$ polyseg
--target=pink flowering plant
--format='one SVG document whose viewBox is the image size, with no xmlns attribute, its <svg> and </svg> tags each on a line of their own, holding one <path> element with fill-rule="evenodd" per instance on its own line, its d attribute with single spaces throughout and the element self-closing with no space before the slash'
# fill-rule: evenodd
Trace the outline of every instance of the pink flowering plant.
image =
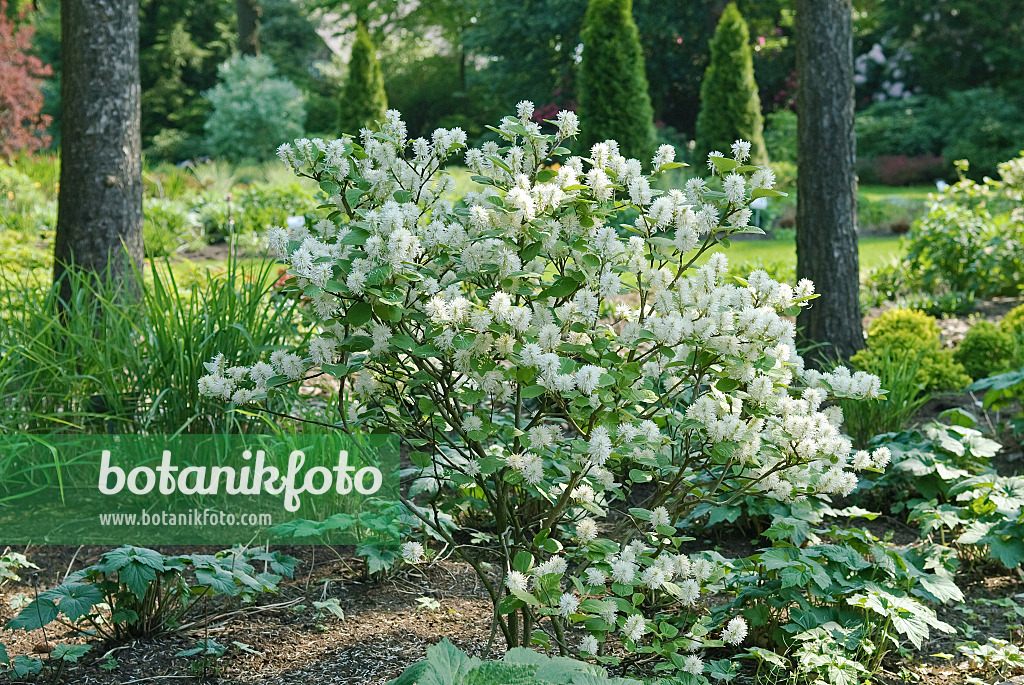
<svg viewBox="0 0 1024 685">
<path fill-rule="evenodd" d="M 828 399 L 878 397 L 878 378 L 839 367 L 828 374 L 805 368 L 794 345 L 794 315 L 815 297 L 810 281 L 791 287 L 756 271 L 739 284 L 727 278 L 727 258 L 711 249 L 735 234 L 752 232 L 750 202 L 777 195 L 771 170 L 746 163 L 750 145 L 738 140 L 727 154 L 711 153 L 708 171 L 720 184 L 692 178 L 681 189 L 655 190 L 654 181 L 678 166 L 672 146 L 662 146 L 652 160 L 624 159 L 614 141 L 601 142 L 579 157 L 566 148 L 579 131 L 574 113 L 560 112 L 547 131 L 532 120 L 533 106 L 525 101 L 493 131 L 501 139 L 470 150 L 461 129 L 437 129 L 431 139 L 409 140 L 399 114 L 391 110 L 378 129 L 333 141 L 303 140 L 280 147 L 279 156 L 300 175 L 314 178 L 330 199 L 324 217 L 270 230 L 269 245 L 282 257 L 314 311 L 318 327 L 303 351 L 279 350 L 252 367 L 230 367 L 216 358 L 199 384 L 204 393 L 238 403 L 258 403 L 278 386 L 323 373 L 339 380 L 338 428 L 391 432 L 401 435 L 413 465 L 404 502 L 422 524 L 423 535 L 402 548 L 407 563 L 420 563 L 440 546 L 472 565 L 494 604 L 494 625 L 509 646 L 540 644 L 609 660 L 602 643 L 613 641 L 678 673 L 702 674 L 701 649 L 744 644 L 749 627 L 738 615 L 714 623 L 702 599 L 722 586 L 729 567 L 715 552 L 686 553 L 680 522 L 700 504 L 731 505 L 752 494 L 787 502 L 822 493 L 848 493 L 857 485 L 856 469 L 883 469 L 888 452 L 854 453 L 840 429 L 843 413 Z M 447 164 L 468 166 L 478 187 L 457 202 Z"/>
</svg>

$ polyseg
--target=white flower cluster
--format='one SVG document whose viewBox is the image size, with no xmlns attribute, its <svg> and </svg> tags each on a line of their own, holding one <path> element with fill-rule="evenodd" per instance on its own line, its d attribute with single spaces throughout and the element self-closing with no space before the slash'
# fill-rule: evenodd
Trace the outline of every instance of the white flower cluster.
<svg viewBox="0 0 1024 685">
<path fill-rule="evenodd" d="M 439 129 L 429 138 L 410 140 L 398 112 L 390 111 L 380 129 L 337 141 L 299 140 L 278 152 L 297 173 L 316 179 L 336 209 L 327 220 L 308 217 L 269 231 L 267 244 L 282 257 L 314 314 L 315 325 L 304 355 L 276 350 L 265 363 L 229 367 L 222 355 L 210 362 L 198 388 L 203 394 L 237 402 L 258 400 L 279 383 L 301 380 L 312 367 L 340 372 L 343 417 L 352 424 L 388 429 L 439 447 L 422 473 L 424 488 L 439 495 L 439 516 L 468 511 L 463 499 L 477 496 L 481 508 L 507 507 L 509 517 L 532 511 L 510 547 L 528 548 L 542 529 L 553 538 L 569 530 L 555 553 L 526 572 L 508 570 L 504 585 L 510 593 L 536 592 L 551 613 L 565 619 L 583 613 L 584 598 L 604 602 L 599 617 L 625 640 L 636 643 L 651 629 L 642 614 L 623 616 L 609 596 L 620 586 L 669 595 L 683 607 L 696 605 L 709 580 L 724 571 L 705 556 L 687 557 L 635 540 L 593 563 L 593 545 L 608 543 L 596 521 L 642 471 L 654 483 L 686 481 L 650 511 L 648 536 L 662 535 L 680 519 L 691 499 L 754 491 L 787 502 L 813 493 L 847 493 L 856 485 L 856 469 L 882 469 L 890 457 L 881 450 L 855 453 L 841 430 L 842 414 L 830 399 L 879 396 L 878 378 L 840 368 L 826 374 L 806 369 L 796 350 L 793 315 L 815 295 L 812 283 L 784 284 L 757 270 L 745 281 L 732 281 L 724 254 L 711 250 L 721 236 L 750 230 L 752 200 L 773 195 L 774 175 L 768 169 L 745 166 L 751 145 L 737 140 L 728 158 L 715 152 L 708 164 L 722 184 L 720 193 L 698 178 L 679 189 L 659 191 L 651 179 L 676 165 L 672 146 L 661 146 L 646 165 L 623 155 L 616 141 L 599 142 L 584 156 L 569 156 L 562 143 L 579 132 L 576 115 L 563 111 L 544 128 L 533 120 L 534 106 L 526 101 L 496 129 L 500 139 L 467 151 L 461 129 Z M 461 152 L 479 187 L 456 202 L 446 166 Z M 723 641 L 737 645 L 746 637 L 746 623 L 736 617 L 722 630 Z M 402 557 L 415 564 L 427 554 L 419 542 L 405 544 Z M 567 591 L 578 567 L 587 597 Z M 740 474 L 735 478 L 703 478 L 714 469 Z M 690 654 L 685 669 L 699 674 L 701 659 Z M 597 641 L 587 638 L 579 649 L 596 654 Z"/>
</svg>

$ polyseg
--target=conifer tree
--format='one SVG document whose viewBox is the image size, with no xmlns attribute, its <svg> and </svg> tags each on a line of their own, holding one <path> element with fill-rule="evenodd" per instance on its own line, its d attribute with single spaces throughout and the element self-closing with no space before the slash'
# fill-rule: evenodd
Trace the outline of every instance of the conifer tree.
<svg viewBox="0 0 1024 685">
<path fill-rule="evenodd" d="M 751 142 L 751 163 L 766 164 L 768 159 L 763 137 L 763 120 L 757 86 L 754 75 L 748 28 L 735 3 L 730 3 L 723 12 L 710 45 L 711 57 L 702 82 L 700 94 L 701 106 L 696 124 L 695 159 L 699 163 L 712 151 L 719 151 L 728 155 L 733 142 L 739 138 Z"/>
<path fill-rule="evenodd" d="M 383 119 L 387 108 L 387 102 L 381 67 L 376 54 L 376 48 L 363 21 L 358 20 L 356 38 L 352 49 L 347 78 L 340 97 L 339 120 L 340 133 L 358 134 L 359 130 Z"/>
<path fill-rule="evenodd" d="M 587 152 L 594 143 L 613 138 L 619 142 L 621 154 L 648 163 L 654 151 L 653 113 L 638 30 L 632 15 L 632 0 L 590 0 L 584 21 L 581 37 L 584 46 L 578 81 L 579 110 L 582 152 Z"/>
</svg>

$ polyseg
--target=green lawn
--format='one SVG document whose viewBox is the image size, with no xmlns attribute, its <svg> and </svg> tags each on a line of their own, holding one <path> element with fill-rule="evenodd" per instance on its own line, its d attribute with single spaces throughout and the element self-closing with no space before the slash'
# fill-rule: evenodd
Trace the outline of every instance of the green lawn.
<svg viewBox="0 0 1024 685">
<path fill-rule="evenodd" d="M 777 239 L 773 240 L 747 240 L 735 241 L 727 248 L 719 246 L 713 250 L 725 252 L 731 264 L 737 265 L 745 263 L 755 268 L 759 265 L 774 264 L 778 263 L 794 267 L 796 263 L 795 241 L 791 239 Z M 900 255 L 900 240 L 898 236 L 873 236 L 862 238 L 859 243 L 860 266 L 862 275 L 873 268 L 889 263 Z M 702 264 L 709 256 L 710 251 L 697 262 Z"/>
<path fill-rule="evenodd" d="M 876 201 L 896 197 L 906 200 L 917 200 L 924 201 L 928 199 L 928 195 L 937 192 L 935 185 L 913 186 L 904 187 L 898 186 L 868 185 L 859 185 L 858 190 L 859 197 L 865 200 Z"/>
</svg>

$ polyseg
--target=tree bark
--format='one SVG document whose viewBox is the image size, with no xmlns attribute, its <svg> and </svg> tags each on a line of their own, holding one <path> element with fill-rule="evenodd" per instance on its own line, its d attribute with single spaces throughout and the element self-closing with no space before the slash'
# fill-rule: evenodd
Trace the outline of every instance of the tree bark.
<svg viewBox="0 0 1024 685">
<path fill-rule="evenodd" d="M 259 35 L 259 20 L 262 14 L 261 8 L 256 0 L 236 0 L 236 5 L 238 29 L 239 52 L 244 55 L 254 56 L 260 54 Z"/>
<path fill-rule="evenodd" d="M 852 42 L 852 0 L 796 0 L 796 19 L 798 94 L 797 277 L 812 279 L 820 296 L 797 317 L 803 342 L 823 343 L 827 346 L 810 355 L 812 360 L 847 358 L 864 345 L 859 298 L 859 263 L 857 237 L 857 201 L 855 163 L 854 98 Z"/>
<path fill-rule="evenodd" d="M 138 0 L 62 0 L 61 5 L 62 50 L 62 133 L 60 187 L 54 258 L 54 281 L 60 283 L 62 302 L 70 302 L 70 281 L 62 276 L 72 267 L 127 286 L 123 289 L 130 298 L 139 294 L 133 270 L 143 268 L 143 239 L 139 51 Z"/>
</svg>

